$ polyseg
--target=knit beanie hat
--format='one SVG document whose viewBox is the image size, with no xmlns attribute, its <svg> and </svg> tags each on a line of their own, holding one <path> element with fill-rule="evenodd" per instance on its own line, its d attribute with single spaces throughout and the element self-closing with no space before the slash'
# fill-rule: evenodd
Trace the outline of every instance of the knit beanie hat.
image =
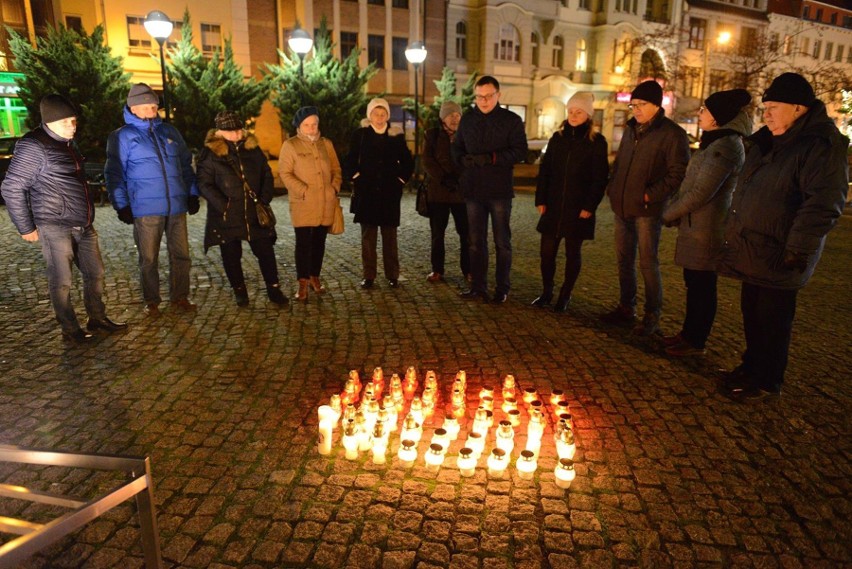
<svg viewBox="0 0 852 569">
<path fill-rule="evenodd" d="M 224 131 L 231 131 L 242 130 L 244 127 L 244 123 L 239 117 L 236 112 L 229 110 L 224 110 L 217 113 L 214 122 L 216 129 Z"/>
<path fill-rule="evenodd" d="M 578 91 L 567 102 L 566 106 L 569 111 L 573 108 L 577 108 L 585 112 L 591 117 L 594 115 L 594 97 L 593 93 L 586 91 Z"/>
<path fill-rule="evenodd" d="M 159 105 L 159 98 L 147 84 L 141 83 L 137 83 L 132 86 L 127 97 L 127 106 L 131 107 L 139 105 L 152 104 Z"/>
<path fill-rule="evenodd" d="M 313 106 L 304 106 L 297 110 L 293 118 L 292 123 L 295 128 L 299 128 L 299 127 L 304 120 L 313 115 L 319 115 L 317 107 Z"/>
<path fill-rule="evenodd" d="M 792 72 L 788 72 L 780 75 L 774 79 L 769 87 L 764 93 L 762 99 L 763 102 L 780 102 L 807 106 L 811 106 L 815 101 L 815 94 L 813 88 L 810 84 L 803 76 Z"/>
<path fill-rule="evenodd" d="M 71 117 L 77 116 L 77 112 L 71 102 L 66 98 L 58 94 L 50 94 L 43 97 L 40 103 L 40 112 L 43 124 L 47 124 Z"/>
<path fill-rule="evenodd" d="M 390 116 L 390 109 L 389 105 L 385 99 L 381 98 L 374 98 L 368 103 L 367 110 L 367 118 L 369 119 L 372 112 L 376 107 L 383 107 L 387 112 Z"/>
<path fill-rule="evenodd" d="M 751 95 L 744 89 L 734 89 L 732 90 L 720 91 L 712 94 L 706 99 L 704 105 L 711 114 L 719 126 L 726 124 L 735 118 L 741 109 L 750 103 L 751 99 Z"/>
<path fill-rule="evenodd" d="M 460 105 L 453 101 L 446 101 L 442 103 L 439 112 L 439 116 L 441 120 L 443 120 L 450 115 L 454 113 L 459 113 L 460 115 L 462 111 Z"/>
<path fill-rule="evenodd" d="M 650 80 L 640 83 L 632 92 L 630 100 L 637 99 L 649 102 L 657 106 L 662 106 L 663 94 L 662 87 L 655 81 Z"/>
</svg>

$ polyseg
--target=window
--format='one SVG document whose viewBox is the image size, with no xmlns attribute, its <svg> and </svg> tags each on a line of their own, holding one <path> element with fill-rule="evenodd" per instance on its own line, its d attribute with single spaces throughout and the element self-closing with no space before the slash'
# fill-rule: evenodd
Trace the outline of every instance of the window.
<svg viewBox="0 0 852 569">
<path fill-rule="evenodd" d="M 772 33 L 769 38 L 769 49 L 774 52 L 777 51 L 780 45 L 780 33 Z"/>
<path fill-rule="evenodd" d="M 846 61 L 848 63 L 852 63 L 852 46 L 849 46 L 846 51 L 847 52 Z"/>
<path fill-rule="evenodd" d="M 408 62 L 405 56 L 405 51 L 409 42 L 406 38 L 392 37 L 392 68 L 395 70 L 407 70 Z"/>
<path fill-rule="evenodd" d="M 579 0 L 579 4 L 578 8 L 582 10 L 590 10 L 590 0 Z"/>
<path fill-rule="evenodd" d="M 703 50 L 705 46 L 706 20 L 699 18 L 690 18 L 689 39 L 688 47 L 691 49 L 699 49 Z"/>
<path fill-rule="evenodd" d="M 132 16 L 127 16 L 126 18 L 128 31 L 128 44 L 131 49 L 135 48 L 148 49 L 152 48 L 152 39 L 144 27 L 144 17 Z"/>
<path fill-rule="evenodd" d="M 837 46 L 835 61 L 839 63 L 842 62 L 843 58 L 844 46 L 842 44 Z"/>
<path fill-rule="evenodd" d="M 757 38 L 757 29 L 752 27 L 742 27 L 739 45 L 739 53 L 742 55 L 750 55 L 756 50 Z"/>
<path fill-rule="evenodd" d="M 825 60 L 830 60 L 832 59 L 834 44 L 831 42 L 827 42 L 824 57 Z"/>
<path fill-rule="evenodd" d="M 555 36 L 553 40 L 553 46 L 552 59 L 551 66 L 560 69 L 562 69 L 564 62 L 564 39 L 560 36 Z"/>
<path fill-rule="evenodd" d="M 384 6 L 385 3 L 384 0 L 367 0 L 367 2 L 368 4 Z"/>
<path fill-rule="evenodd" d="M 790 35 L 785 35 L 784 40 L 783 47 L 783 51 L 784 55 L 790 55 L 793 53 L 795 46 L 795 39 Z"/>
<path fill-rule="evenodd" d="M 531 46 L 531 62 L 533 66 L 539 66 L 540 48 L 540 40 L 539 36 L 537 32 L 532 32 L 530 40 Z"/>
<path fill-rule="evenodd" d="M 684 90 L 683 95 L 689 97 L 693 97 L 697 98 L 700 97 L 701 89 L 701 68 L 697 67 L 684 67 Z"/>
<path fill-rule="evenodd" d="M 804 37 L 802 38 L 801 47 L 801 54 L 808 54 L 810 46 L 810 38 Z"/>
<path fill-rule="evenodd" d="M 341 31 L 340 38 L 340 42 L 341 58 L 344 59 L 349 56 L 351 52 L 357 49 L 358 40 L 358 36 L 357 32 L 347 32 Z"/>
<path fill-rule="evenodd" d="M 220 51 L 222 46 L 222 38 L 221 25 L 217 24 L 213 24 L 201 23 L 201 35 L 202 51 L 206 54 L 211 54 L 215 51 Z"/>
<path fill-rule="evenodd" d="M 822 21 L 823 12 L 823 8 L 819 8 L 816 10 L 815 21 Z"/>
<path fill-rule="evenodd" d="M 4 24 L 22 26 L 25 24 L 25 14 L 23 5 L 24 3 L 20 1 L 14 1 L 2 0 L 2 13 L 0 13 Z"/>
<path fill-rule="evenodd" d="M 838 14 L 835 12 L 833 12 L 830 17 L 830 24 L 835 25 L 837 24 L 837 18 Z"/>
<path fill-rule="evenodd" d="M 502 25 L 499 30 L 497 42 L 494 45 L 494 59 L 505 61 L 513 61 L 518 62 L 520 59 L 520 43 L 517 29 L 512 25 L 507 23 Z"/>
<path fill-rule="evenodd" d="M 813 46 L 812 57 L 817 60 L 820 56 L 821 49 L 822 45 L 822 41 L 820 40 L 815 40 Z"/>
<path fill-rule="evenodd" d="M 576 47 L 577 52 L 576 59 L 575 69 L 578 71 L 587 71 L 587 57 L 586 40 L 581 38 L 577 40 Z"/>
<path fill-rule="evenodd" d="M 802 14 L 802 18 L 806 20 L 809 19 L 810 11 L 810 6 L 804 6 L 803 9 Z"/>
<path fill-rule="evenodd" d="M 385 69 L 384 36 L 370 35 L 368 37 L 368 62 L 374 62 L 376 67 L 380 69 Z"/>
<path fill-rule="evenodd" d="M 456 23 L 456 58 L 461 59 L 467 59 L 466 40 L 466 24 L 463 20 Z"/>
<path fill-rule="evenodd" d="M 719 91 L 726 90 L 728 85 L 727 72 L 722 70 L 711 70 L 709 77 L 709 92 L 712 93 Z"/>
<path fill-rule="evenodd" d="M 748 90 L 749 76 L 748 74 L 741 72 L 736 72 L 734 75 L 733 83 L 732 87 L 735 88 L 744 89 Z"/>
<path fill-rule="evenodd" d="M 409 4 L 408 0 L 392 0 L 392 7 L 397 8 L 407 9 L 409 8 Z"/>
<path fill-rule="evenodd" d="M 65 15 L 65 25 L 67 29 L 77 31 L 75 32 L 81 33 L 83 32 L 82 19 L 80 16 L 75 16 Z"/>
</svg>

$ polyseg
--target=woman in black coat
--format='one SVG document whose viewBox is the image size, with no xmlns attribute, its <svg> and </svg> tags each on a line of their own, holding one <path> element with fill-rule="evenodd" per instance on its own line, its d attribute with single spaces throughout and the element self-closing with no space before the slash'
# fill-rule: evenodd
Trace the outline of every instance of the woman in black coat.
<svg viewBox="0 0 852 569">
<path fill-rule="evenodd" d="M 350 150 L 344 161 L 344 176 L 352 180 L 354 187 L 351 210 L 355 215 L 354 222 L 361 224 L 363 273 L 362 288 L 372 288 L 377 274 L 377 257 L 376 252 L 378 232 L 381 228 L 384 272 L 390 286 L 394 288 L 398 287 L 399 265 L 397 238 L 397 229 L 400 223 L 400 205 L 403 187 L 412 174 L 414 162 L 399 128 L 389 126 L 390 108 L 385 99 L 375 98 L 369 102 L 367 110 L 367 121 L 362 121 L 363 126 L 354 133 Z"/>
<path fill-rule="evenodd" d="M 561 240 L 565 239 L 566 264 L 564 282 L 553 311 L 562 312 L 566 310 L 581 267 L 581 251 L 582 241 L 594 239 L 595 211 L 603 196 L 608 179 L 607 142 L 601 134 L 594 132 L 592 121 L 594 95 L 589 92 L 578 92 L 567 102 L 568 118 L 550 140 L 539 170 L 535 202 L 541 217 L 536 229 L 541 233 L 541 268 L 543 287 L 542 294 L 531 303 L 535 306 L 544 307 L 552 302 L 558 249 Z"/>
<path fill-rule="evenodd" d="M 212 246 L 219 245 L 226 274 L 233 289 L 237 306 L 247 306 L 249 299 L 241 263 L 242 251 L 241 241 L 248 241 L 252 251 L 258 260 L 270 301 L 281 305 L 289 301 L 280 288 L 274 246 L 277 236 L 274 227 L 264 228 L 258 222 L 255 203 L 246 188 L 246 184 L 260 201 L 268 205 L 273 197 L 273 177 L 265 155 L 254 136 L 245 137 L 242 120 L 233 111 L 221 111 L 215 118 L 216 129 L 209 131 L 197 163 L 197 175 L 199 190 L 208 203 L 204 242 L 205 252 Z"/>
</svg>

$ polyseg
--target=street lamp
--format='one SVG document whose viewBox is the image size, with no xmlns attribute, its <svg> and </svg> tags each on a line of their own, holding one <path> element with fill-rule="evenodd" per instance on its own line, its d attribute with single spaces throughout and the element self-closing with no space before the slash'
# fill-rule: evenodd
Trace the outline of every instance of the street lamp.
<svg viewBox="0 0 852 569">
<path fill-rule="evenodd" d="M 425 60 L 427 55 L 427 51 L 422 41 L 417 41 L 410 44 L 405 51 L 405 57 L 414 67 L 415 89 L 415 106 L 414 110 L 415 120 L 415 160 L 419 154 L 419 88 L 418 81 L 419 67 Z"/>
<path fill-rule="evenodd" d="M 147 14 L 144 22 L 144 26 L 146 30 L 151 36 L 155 38 L 159 45 L 161 72 L 162 76 L 163 100 L 165 111 L 165 121 L 169 123 L 170 115 L 167 90 L 166 69 L 164 59 L 164 43 L 170 36 L 172 32 L 174 24 L 164 12 L 157 10 L 153 10 Z"/>
<path fill-rule="evenodd" d="M 705 99 L 706 91 L 709 87 L 707 74 L 709 69 L 709 57 L 710 47 L 712 42 L 706 41 L 704 49 L 704 60 L 703 73 L 701 85 L 701 95 L 699 104 L 703 104 Z M 731 32 L 727 31 L 720 31 L 716 39 L 716 43 L 721 46 L 727 45 L 731 41 L 732 37 Z M 696 136 L 700 136 L 699 127 L 696 120 Z"/>
<path fill-rule="evenodd" d="M 296 28 L 292 33 L 288 41 L 288 44 L 292 51 L 298 55 L 300 61 L 299 72 L 300 79 L 303 79 L 303 62 L 306 55 L 311 49 L 313 44 L 313 40 L 309 34 L 304 30 L 300 28 Z"/>
</svg>

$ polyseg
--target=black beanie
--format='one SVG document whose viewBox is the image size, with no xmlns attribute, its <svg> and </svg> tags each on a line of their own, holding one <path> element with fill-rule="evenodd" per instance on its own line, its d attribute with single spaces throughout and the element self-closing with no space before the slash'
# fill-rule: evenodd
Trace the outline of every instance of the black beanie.
<svg viewBox="0 0 852 569">
<path fill-rule="evenodd" d="M 637 99 L 649 102 L 657 106 L 662 106 L 663 94 L 662 87 L 655 81 L 650 80 L 640 83 L 632 92 L 630 100 Z"/>
<path fill-rule="evenodd" d="M 46 124 L 67 118 L 76 116 L 77 112 L 71 102 L 66 98 L 58 94 L 50 94 L 43 97 L 40 103 L 40 111 L 42 122 Z"/>
<path fill-rule="evenodd" d="M 295 114 L 292 123 L 294 127 L 298 129 L 301 124 L 304 120 L 310 116 L 319 114 L 317 107 L 313 106 L 304 106 L 299 109 Z"/>
<path fill-rule="evenodd" d="M 793 72 L 788 72 L 780 75 L 774 79 L 769 87 L 764 93 L 762 99 L 763 102 L 779 102 L 802 105 L 810 107 L 815 101 L 816 97 L 813 89 L 809 82 L 802 76 Z"/>
<path fill-rule="evenodd" d="M 725 125 L 736 117 L 740 110 L 751 102 L 751 96 L 745 89 L 734 89 L 732 90 L 720 91 L 712 94 L 706 99 L 704 105 L 711 114 L 719 126 Z"/>
</svg>

